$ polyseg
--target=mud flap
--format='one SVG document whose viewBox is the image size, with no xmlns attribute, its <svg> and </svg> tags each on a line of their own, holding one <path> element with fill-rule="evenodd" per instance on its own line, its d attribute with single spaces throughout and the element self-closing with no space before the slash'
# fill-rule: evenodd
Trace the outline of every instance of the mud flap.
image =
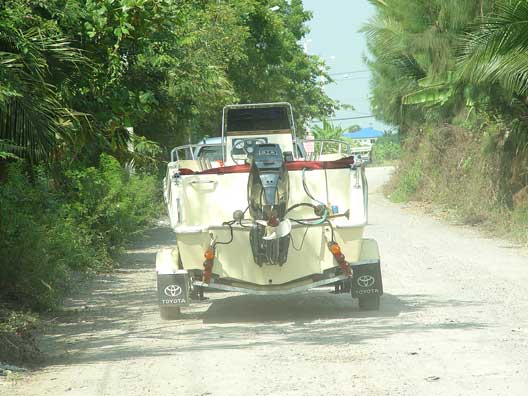
<svg viewBox="0 0 528 396">
<path fill-rule="evenodd" d="M 351 291 L 352 297 L 357 298 L 375 295 L 379 296 L 383 294 L 383 288 L 378 247 L 376 241 L 369 239 L 364 239 L 362 245 L 362 249 L 360 261 L 352 264 L 353 275 L 351 287 Z"/>
<path fill-rule="evenodd" d="M 185 306 L 189 305 L 190 300 L 189 296 L 190 292 L 190 278 L 187 270 L 179 270 L 175 264 L 174 252 L 170 249 L 165 249 L 157 253 L 156 262 L 158 299 L 160 306 Z"/>
<path fill-rule="evenodd" d="M 189 305 L 189 277 L 187 271 L 182 270 L 178 270 L 177 273 L 171 274 L 157 274 L 157 282 L 158 298 L 160 306 L 165 306 L 169 305 L 174 306 L 185 306 Z"/>
</svg>

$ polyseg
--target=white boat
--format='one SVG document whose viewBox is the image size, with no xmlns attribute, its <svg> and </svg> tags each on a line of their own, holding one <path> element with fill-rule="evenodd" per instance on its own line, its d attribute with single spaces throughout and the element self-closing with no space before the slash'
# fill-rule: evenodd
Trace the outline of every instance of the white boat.
<svg viewBox="0 0 528 396">
<path fill-rule="evenodd" d="M 271 103 L 225 106 L 222 119 L 222 136 L 218 143 L 180 146 L 173 149 L 164 182 L 164 195 L 172 228 L 176 234 L 176 247 L 158 252 L 156 263 L 159 301 L 163 317 L 175 316 L 181 306 L 187 305 L 210 289 L 216 289 L 263 295 L 296 293 L 324 285 L 335 285 L 335 292 L 349 292 L 358 300 L 361 309 L 378 309 L 383 291 L 377 242 L 362 237 L 368 221 L 368 189 L 364 164 L 355 160 L 350 146 L 344 141 L 303 141 L 296 136 L 291 104 L 285 103 Z"/>
</svg>

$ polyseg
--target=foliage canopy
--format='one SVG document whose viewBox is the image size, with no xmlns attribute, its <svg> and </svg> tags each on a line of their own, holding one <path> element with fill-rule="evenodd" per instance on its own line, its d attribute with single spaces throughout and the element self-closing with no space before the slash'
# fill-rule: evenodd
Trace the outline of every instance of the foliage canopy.
<svg viewBox="0 0 528 396">
<path fill-rule="evenodd" d="M 127 143 L 131 138 L 127 128 L 134 127 L 135 134 L 166 147 L 218 132 L 220 110 L 226 104 L 237 102 L 290 101 L 294 105 L 298 125 L 303 125 L 307 119 L 331 115 L 336 105 L 323 91 L 320 77 L 326 75 L 325 67 L 319 58 L 305 54 L 299 42 L 307 32 L 306 23 L 312 16 L 302 8 L 302 0 L 235 0 L 227 2 L 200 0 L 39 0 L 6 0 L 0 10 L 0 138 L 18 149 L 16 154 L 34 161 L 45 160 L 57 166 L 58 161 L 80 159 L 95 163 L 100 152 L 108 152 L 125 161 L 128 155 Z M 4 153 L 13 151 L 3 148 Z"/>
</svg>

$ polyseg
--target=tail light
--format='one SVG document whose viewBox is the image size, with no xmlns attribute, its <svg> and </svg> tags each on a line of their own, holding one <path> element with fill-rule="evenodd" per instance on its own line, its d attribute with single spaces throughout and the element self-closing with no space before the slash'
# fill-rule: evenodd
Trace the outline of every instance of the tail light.
<svg viewBox="0 0 528 396">
<path fill-rule="evenodd" d="M 203 282 L 209 284 L 212 276 L 212 270 L 214 263 L 215 255 L 215 251 L 214 247 L 209 247 L 205 252 L 204 254 L 205 260 L 203 264 L 204 269 L 202 278 Z"/>
<path fill-rule="evenodd" d="M 332 242 L 329 242 L 328 247 L 335 259 L 338 263 L 343 273 L 344 274 L 349 277 L 352 275 L 352 271 L 350 266 L 341 250 L 340 246 L 334 241 L 330 241 Z"/>
</svg>

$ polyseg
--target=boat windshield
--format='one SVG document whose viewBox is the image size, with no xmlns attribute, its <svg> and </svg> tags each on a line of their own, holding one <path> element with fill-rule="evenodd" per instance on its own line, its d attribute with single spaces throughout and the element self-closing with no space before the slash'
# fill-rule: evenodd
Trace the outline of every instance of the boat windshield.
<svg viewBox="0 0 528 396">
<path fill-rule="evenodd" d="M 221 143 L 216 145 L 203 146 L 199 148 L 196 158 L 201 159 L 206 159 L 210 161 L 221 161 L 223 158 L 223 149 Z"/>
<path fill-rule="evenodd" d="M 227 117 L 227 132 L 258 131 L 286 130 L 291 128 L 288 112 L 288 108 L 284 106 L 270 106 L 272 107 L 250 108 L 233 108 L 228 110 Z"/>
</svg>

